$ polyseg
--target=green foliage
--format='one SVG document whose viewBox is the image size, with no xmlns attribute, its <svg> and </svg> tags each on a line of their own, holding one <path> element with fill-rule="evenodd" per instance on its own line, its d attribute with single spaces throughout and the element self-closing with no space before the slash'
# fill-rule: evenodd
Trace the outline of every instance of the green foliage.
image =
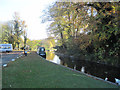
<svg viewBox="0 0 120 90">
<path fill-rule="evenodd" d="M 28 47 L 28 49 L 33 50 L 31 51 L 36 51 L 38 46 L 42 45 L 40 44 L 41 42 L 41 40 L 31 40 L 27 38 L 27 42 L 26 43 Z"/>
<path fill-rule="evenodd" d="M 35 51 L 37 51 L 37 48 L 40 47 L 45 47 L 46 50 L 52 50 L 53 48 L 54 46 L 55 48 L 55 40 L 51 37 L 41 40 L 31 40 L 27 38 L 27 42 L 26 43 L 30 50 Z"/>
</svg>

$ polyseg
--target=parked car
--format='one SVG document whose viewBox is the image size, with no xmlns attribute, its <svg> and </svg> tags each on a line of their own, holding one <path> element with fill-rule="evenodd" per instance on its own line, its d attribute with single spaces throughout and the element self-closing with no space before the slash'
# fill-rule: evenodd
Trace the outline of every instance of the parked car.
<svg viewBox="0 0 120 90">
<path fill-rule="evenodd" d="M 44 58 L 46 58 L 46 54 L 45 49 L 44 47 L 39 47 L 37 50 L 37 54 L 38 54 Z"/>
<path fill-rule="evenodd" d="M 12 44 L 0 44 L 0 52 L 12 52 L 13 48 L 12 49 Z"/>
</svg>

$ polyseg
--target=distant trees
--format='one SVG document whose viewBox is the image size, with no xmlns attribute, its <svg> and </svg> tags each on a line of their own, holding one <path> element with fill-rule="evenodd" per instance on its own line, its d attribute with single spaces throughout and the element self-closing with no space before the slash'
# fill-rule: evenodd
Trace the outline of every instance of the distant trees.
<svg viewBox="0 0 120 90">
<path fill-rule="evenodd" d="M 37 47 L 41 45 L 41 40 L 31 40 L 28 38 L 27 37 L 27 42 L 26 43 L 29 49 L 33 51 L 37 51 Z"/>
<path fill-rule="evenodd" d="M 113 64 L 113 62 L 118 64 L 119 63 L 120 63 L 119 59 L 120 53 L 120 26 L 119 24 L 120 20 L 119 15 L 120 11 L 120 7 L 119 3 L 113 2 L 76 2 L 78 3 L 70 2 L 56 2 L 55 4 L 48 8 L 48 10 L 42 18 L 43 18 L 43 21 L 47 21 L 47 20 L 52 22 L 49 27 L 48 30 L 48 34 L 49 32 L 52 36 L 54 33 L 54 38 L 58 40 L 57 41 L 58 45 L 60 45 L 67 51 L 71 54 L 73 54 L 77 53 L 82 54 L 87 58 L 87 54 L 88 55 L 93 55 L 95 60 L 101 60 L 101 62 L 109 62 Z M 111 61 L 110 56 L 111 58 L 115 58 L 115 60 L 113 59 Z M 88 58 L 88 59 L 92 59 L 94 58 Z"/>
<path fill-rule="evenodd" d="M 17 45 L 18 51 L 20 47 L 20 43 L 22 43 L 23 41 L 21 37 L 23 34 L 24 38 L 24 44 L 26 43 L 26 37 L 27 39 L 26 34 L 25 28 L 26 29 L 25 21 L 21 20 L 19 15 L 20 14 L 16 13 L 14 15 L 14 20 L 6 22 L 6 23 L 1 25 L 1 30 L 2 34 L 1 41 L 2 39 L 1 43 L 11 43 L 13 46 L 13 48 L 16 48 Z"/>
<path fill-rule="evenodd" d="M 40 44 L 36 46 L 40 47 L 45 47 L 46 50 L 52 50 L 53 48 L 54 46 L 55 48 L 55 41 L 53 37 L 49 37 L 45 39 L 40 40 L 42 41 L 38 43 Z"/>
</svg>

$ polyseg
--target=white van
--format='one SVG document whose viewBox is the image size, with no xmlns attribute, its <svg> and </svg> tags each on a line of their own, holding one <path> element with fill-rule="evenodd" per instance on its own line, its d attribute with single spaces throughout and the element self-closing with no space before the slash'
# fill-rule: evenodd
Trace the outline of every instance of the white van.
<svg viewBox="0 0 120 90">
<path fill-rule="evenodd" d="M 0 52 L 12 52 L 13 48 L 12 49 L 12 44 L 0 44 Z"/>
</svg>

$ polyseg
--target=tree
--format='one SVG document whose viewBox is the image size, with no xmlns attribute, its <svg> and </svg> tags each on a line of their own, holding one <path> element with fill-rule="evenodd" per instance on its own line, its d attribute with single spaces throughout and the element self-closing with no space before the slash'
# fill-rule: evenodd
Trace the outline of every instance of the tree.
<svg viewBox="0 0 120 90">
<path fill-rule="evenodd" d="M 2 36 L 1 39 L 1 43 L 9 43 L 13 45 L 13 49 L 15 49 L 17 45 L 19 51 L 19 48 L 23 41 L 22 40 L 21 36 L 23 35 L 24 37 L 24 45 L 26 45 L 27 36 L 26 27 L 28 26 L 25 25 L 25 21 L 21 20 L 18 13 L 15 13 L 14 18 L 15 19 L 2 24 L 1 26 L 1 30 L 0 28 Z"/>
<path fill-rule="evenodd" d="M 21 20 L 19 14 L 15 12 L 14 17 L 14 27 L 15 35 L 17 38 L 16 43 L 18 47 L 18 51 L 19 50 L 19 46 L 21 37 L 22 34 L 24 38 L 24 48 L 26 45 L 27 36 L 26 29 L 27 25 L 25 25 L 25 21 Z"/>
<path fill-rule="evenodd" d="M 72 51 L 77 50 L 79 50 L 79 52 L 86 52 L 86 54 L 93 54 L 93 52 L 96 58 L 97 56 L 96 60 L 101 60 L 101 62 L 104 58 L 107 62 L 106 56 L 113 57 L 117 58 L 117 63 L 120 61 L 118 61 L 120 54 L 120 32 L 119 21 L 120 23 L 119 15 L 120 11 L 119 13 L 120 8 L 119 3 L 109 2 L 76 2 L 78 3 L 70 2 L 57 2 L 49 8 L 47 12 L 47 16 L 48 16 L 46 20 L 50 21 L 51 20 L 52 22 L 49 27 L 48 30 L 49 33 L 54 34 L 55 39 L 57 39 L 61 44 L 58 45 L 62 45 L 60 46 L 65 47 L 64 50 L 68 50 L 68 53 L 71 49 Z M 74 52 L 71 53 L 74 54 Z"/>
<path fill-rule="evenodd" d="M 22 21 L 21 28 L 23 31 L 24 43 L 24 49 L 26 46 L 27 38 L 27 34 L 26 29 L 27 25 L 25 25 L 25 21 Z"/>
<path fill-rule="evenodd" d="M 10 22 L 5 23 L 2 25 L 1 26 L 1 30 L 2 34 L 1 32 L 2 36 L 2 42 L 0 43 L 9 43 L 14 44 L 15 39 L 14 34 L 13 25 L 13 21 L 8 21 Z M 14 45 L 13 46 L 14 48 Z"/>
</svg>

